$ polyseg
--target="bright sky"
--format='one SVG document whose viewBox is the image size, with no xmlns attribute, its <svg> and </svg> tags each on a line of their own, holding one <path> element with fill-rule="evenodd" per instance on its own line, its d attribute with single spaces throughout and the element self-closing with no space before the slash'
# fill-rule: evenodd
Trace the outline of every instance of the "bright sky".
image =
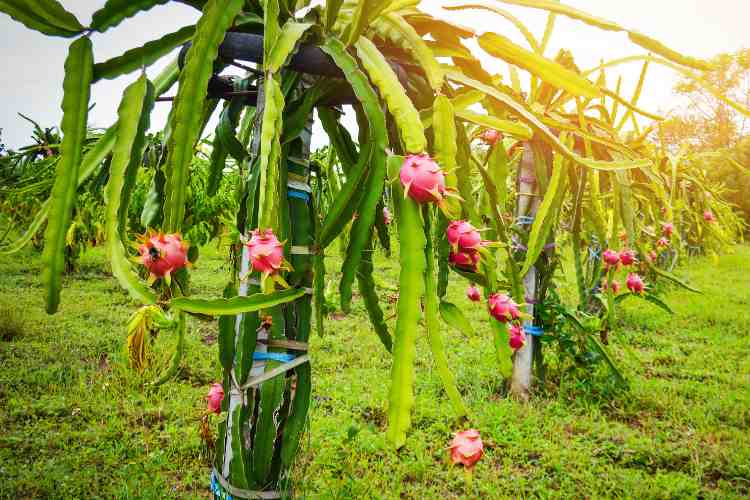
<svg viewBox="0 0 750 500">
<path fill-rule="evenodd" d="M 569 5 L 653 36 L 684 54 L 707 58 L 721 52 L 730 52 L 750 47 L 750 32 L 746 26 L 750 15 L 750 0 L 564 0 Z M 64 59 L 69 41 L 33 32 L 0 13 L 0 59 L 4 64 L 4 76 L 0 82 L 0 97 L 4 105 L 0 111 L 0 126 L 3 140 L 10 148 L 29 144 L 31 126 L 15 114 L 20 112 L 36 120 L 43 126 L 58 125 L 61 117 L 60 106 Z M 182 4 L 175 3 L 167 6 L 157 6 L 147 14 L 139 14 L 106 33 L 93 35 L 95 60 L 102 61 L 197 20 L 199 12 Z M 588 68 L 596 65 L 602 57 L 608 59 L 645 52 L 629 42 L 626 35 L 601 31 L 581 23 L 559 17 L 547 54 L 554 56 L 561 47 L 572 50 L 580 67 Z M 423 10 L 479 31 L 497 31 L 523 44 L 523 39 L 509 22 L 486 11 L 442 11 L 440 5 L 466 3 L 457 1 L 424 0 L 421 6 Z M 104 127 L 113 123 L 123 88 L 137 77 L 132 73 L 117 80 L 97 82 L 92 91 L 92 100 L 96 105 L 91 114 L 90 125 Z M 680 103 L 671 92 L 676 78 L 672 71 L 651 67 L 640 105 L 646 108 L 666 112 Z M 546 13 L 515 6 L 498 4 L 524 21 L 539 38 L 546 22 Z M 89 0 L 61 0 L 85 25 L 90 21 L 92 13 L 105 2 Z M 623 74 L 631 89 L 637 78 L 639 65 L 618 67 L 611 75 L 611 87 L 618 74 Z M 157 104 L 153 127 L 163 127 L 169 104 Z M 154 76 L 163 63 L 148 69 L 149 76 Z M 316 144 L 325 142 L 317 133 Z M 488 68 L 499 72 L 500 66 Z"/>
</svg>

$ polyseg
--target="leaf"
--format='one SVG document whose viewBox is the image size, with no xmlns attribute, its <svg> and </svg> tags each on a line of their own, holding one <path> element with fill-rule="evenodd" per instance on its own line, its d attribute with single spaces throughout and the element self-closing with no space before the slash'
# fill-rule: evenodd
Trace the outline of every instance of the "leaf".
<svg viewBox="0 0 750 500">
<path fill-rule="evenodd" d="M 589 335 L 587 338 L 593 349 L 602 356 L 618 383 L 622 386 L 627 387 L 627 381 L 620 370 L 613 361 L 607 349 L 598 340 L 595 335 Z"/>
<path fill-rule="evenodd" d="M 673 274 L 666 271 L 658 267 L 653 265 L 649 265 L 649 267 L 653 272 L 662 277 L 674 283 L 687 290 L 695 293 L 702 294 L 702 291 L 688 284 Z"/>
<path fill-rule="evenodd" d="M 510 96 L 493 87 L 480 82 L 454 70 L 449 70 L 445 72 L 448 79 L 468 86 L 481 91 L 500 102 L 521 120 L 531 127 L 534 131 L 539 133 L 540 138 L 550 145 L 552 149 L 558 152 L 567 158 L 589 168 L 600 170 L 612 170 L 638 168 L 644 168 L 650 165 L 650 160 L 641 159 L 637 160 L 605 161 L 594 160 L 582 157 L 567 148 L 557 138 L 535 115 L 529 111 L 520 103 Z"/>
<path fill-rule="evenodd" d="M 105 6 L 93 13 L 91 28 L 99 32 L 103 32 L 112 27 L 116 26 L 125 19 L 133 16 L 139 12 L 148 10 L 154 6 L 167 3 L 170 0 L 107 0 Z"/>
<path fill-rule="evenodd" d="M 529 127 L 521 123 L 497 118 L 495 116 L 476 113 L 465 109 L 456 111 L 456 116 L 460 119 L 474 123 L 484 127 L 497 130 L 521 140 L 530 140 L 533 134 Z"/>
<path fill-rule="evenodd" d="M 495 33 L 485 33 L 478 38 L 479 44 L 487 53 L 504 60 L 510 64 L 526 70 L 553 86 L 563 89 L 574 95 L 592 98 L 599 97 L 599 92 L 596 86 L 583 77 L 557 63 L 546 58 L 534 52 L 529 51 L 517 45 L 506 37 Z"/>
<path fill-rule="evenodd" d="M 79 166 L 81 162 L 83 144 L 86 138 L 88 108 L 91 81 L 93 76 L 93 58 L 91 41 L 84 36 L 71 44 L 65 63 L 65 75 L 63 84 L 62 119 L 61 129 L 63 137 L 60 149 L 61 155 L 55 174 L 55 181 L 52 189 L 49 218 L 45 234 L 45 244 L 42 255 L 43 264 L 42 279 L 47 292 L 46 309 L 49 314 L 56 313 L 60 299 L 61 277 L 64 267 L 65 237 L 70 224 L 75 201 Z"/>
<path fill-rule="evenodd" d="M 73 37 L 85 30 L 77 19 L 56 0 L 0 0 L 0 12 L 4 12 L 14 19 L 29 28 L 53 36 Z"/>
<path fill-rule="evenodd" d="M 204 299 L 181 297 L 172 299 L 170 306 L 185 312 L 195 314 L 200 314 L 212 316 L 233 315 L 268 309 L 278 305 L 290 302 L 305 295 L 305 290 L 301 288 L 290 288 L 282 291 L 278 291 L 268 294 L 258 293 L 247 296 L 238 296 L 230 298 L 210 299 Z"/>
<path fill-rule="evenodd" d="M 372 26 L 382 37 L 410 53 L 422 68 L 433 90 L 439 90 L 443 83 L 443 72 L 428 45 L 417 33 L 411 25 L 399 15 L 394 13 L 390 13 L 376 19 Z"/>
<path fill-rule="evenodd" d="M 192 25 L 184 27 L 177 31 L 166 35 L 159 39 L 147 42 L 141 47 L 129 50 L 121 55 L 94 65 L 94 74 L 95 80 L 106 79 L 112 79 L 148 66 L 169 53 L 176 47 L 185 43 L 193 37 L 196 27 Z"/>
<path fill-rule="evenodd" d="M 332 29 L 335 24 L 340 10 L 344 0 L 330 0 L 325 3 L 325 28 L 328 30 Z"/>
<path fill-rule="evenodd" d="M 399 277 L 399 294 L 389 395 L 387 439 L 397 448 L 403 447 L 406 440 L 406 431 L 411 427 L 411 410 L 414 404 L 414 363 L 416 352 L 416 341 L 418 325 L 421 314 L 420 300 L 424 292 L 424 274 L 426 264 L 424 250 L 426 243 L 418 205 L 409 197 L 404 198 L 400 189 L 396 189 L 394 197 L 399 199 L 399 216 L 397 220 L 401 245 L 399 255 L 400 270 Z"/>
<path fill-rule="evenodd" d="M 147 123 L 153 102 L 153 89 L 143 73 L 138 80 L 126 88 L 118 112 L 117 138 L 113 150 L 109 179 L 105 190 L 106 204 L 106 219 L 107 251 L 113 274 L 134 299 L 146 304 L 156 303 L 156 296 L 138 277 L 131 267 L 123 242 L 123 229 L 120 222 L 121 202 L 129 197 L 126 177 L 128 168 L 133 156 L 140 165 L 140 156 L 137 151 L 137 142 L 142 142 L 146 127 L 140 126 L 143 114 Z"/>
<path fill-rule="evenodd" d="M 378 89 L 398 127 L 406 152 L 415 153 L 421 153 L 426 150 L 427 144 L 422 124 L 418 112 L 407 95 L 397 76 L 381 52 L 369 39 L 362 37 L 356 43 L 357 54 L 370 79 Z"/>
<path fill-rule="evenodd" d="M 475 335 L 476 333 L 470 321 L 465 316 L 461 310 L 455 304 L 445 301 L 441 301 L 439 305 L 439 312 L 444 322 L 456 330 L 471 335 Z"/>
<path fill-rule="evenodd" d="M 676 63 L 702 70 L 709 70 L 713 67 L 707 62 L 688 56 L 682 55 L 651 38 L 638 32 L 629 30 L 618 24 L 589 14 L 585 12 L 563 4 L 555 0 L 495 0 L 503 3 L 541 9 L 568 17 L 608 31 L 627 32 L 631 41 Z"/>
<path fill-rule="evenodd" d="M 284 95 L 278 81 L 274 75 L 268 73 L 264 82 L 264 102 L 262 112 L 261 138 L 259 168 L 260 176 L 259 205 L 259 228 L 277 228 L 280 209 L 279 165 L 281 154 L 280 136 L 282 131 L 282 115 L 284 108 Z"/>
<path fill-rule="evenodd" d="M 544 194 L 544 198 L 537 211 L 528 239 L 525 259 L 520 274 L 522 278 L 536 262 L 546 242 L 550 230 L 558 214 L 564 197 L 566 186 L 565 167 L 561 156 L 555 154 L 552 177 L 547 190 Z"/>
<path fill-rule="evenodd" d="M 361 259 L 357 273 L 358 287 L 373 328 L 387 351 L 392 353 L 392 339 L 385 322 L 383 313 L 381 309 L 372 274 L 373 273 L 372 254 L 372 242 L 370 242 L 369 248 L 365 249 L 364 253 Z"/>
<path fill-rule="evenodd" d="M 540 51 L 540 46 L 538 41 L 522 21 L 507 11 L 491 5 L 468 3 L 470 4 L 450 5 L 444 7 L 445 10 L 458 10 L 477 9 L 490 11 L 503 17 L 512 23 L 524 37 L 532 50 L 538 54 Z"/>
<path fill-rule="evenodd" d="M 180 229 L 184 215 L 190 164 L 193 156 L 193 149 L 200 133 L 203 103 L 205 99 L 208 82 L 213 71 L 213 63 L 217 56 L 218 48 L 233 20 L 242 7 L 244 0 L 208 0 L 203 15 L 197 24 L 193 43 L 187 54 L 185 66 L 180 74 L 180 83 L 173 110 L 173 119 L 174 127 L 168 141 L 166 200 L 164 207 L 165 231 L 174 232 Z"/>
<path fill-rule="evenodd" d="M 266 70 L 276 73 L 285 65 L 287 60 L 293 52 L 298 43 L 304 34 L 312 25 L 312 23 L 303 23 L 295 22 L 290 20 L 285 23 L 278 38 L 275 43 L 267 61 L 265 61 Z"/>
</svg>

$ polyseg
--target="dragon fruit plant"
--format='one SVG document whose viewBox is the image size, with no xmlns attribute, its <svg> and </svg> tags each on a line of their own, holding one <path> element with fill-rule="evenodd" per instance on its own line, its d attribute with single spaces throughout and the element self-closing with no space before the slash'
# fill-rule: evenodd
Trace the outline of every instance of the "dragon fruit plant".
<svg viewBox="0 0 750 500">
<path fill-rule="evenodd" d="M 59 2 L 0 2 L 0 10 L 41 33 L 71 39 L 65 66 L 61 147 L 51 196 L 30 226 L 32 237 L 46 222 L 43 278 L 49 314 L 57 311 L 60 302 L 65 240 L 79 188 L 106 160 L 110 166 L 106 194 L 106 246 L 114 277 L 141 306 L 127 325 L 136 352 L 146 331 L 167 330 L 176 336 L 175 356 L 156 383 L 166 382 L 180 370 L 189 315 L 218 318 L 223 400 L 214 390 L 210 410 L 220 410 L 211 485 L 216 499 L 241 489 L 247 497 L 277 495 L 298 450 L 311 398 L 311 365 L 307 352 L 312 326 L 324 328 L 326 250 L 338 240 L 344 257 L 338 285 L 342 311 L 350 311 L 355 280 L 375 333 L 392 356 L 386 438 L 396 449 L 406 444 L 414 403 L 416 338 L 424 325 L 436 370 L 457 417 L 468 414 L 446 354 L 441 319 L 447 310 L 461 322 L 461 310 L 445 300 L 449 271 L 484 288 L 500 377 L 510 382 L 511 394 L 525 400 L 532 388 L 531 361 L 544 359 L 532 328 L 555 332 L 555 325 L 544 324 L 559 262 L 557 245 L 572 241 L 581 311 L 594 312 L 603 272 L 612 283 L 617 264 L 602 265 L 599 254 L 625 229 L 629 246 L 638 251 L 640 183 L 633 180 L 652 166 L 644 134 L 623 140 L 619 130 L 637 114 L 656 118 L 613 90 L 602 67 L 582 72 L 566 50 L 549 59 L 543 52 L 552 29 L 541 39 L 526 30 L 527 48 L 498 33 L 478 33 L 419 11 L 419 2 L 331 2 L 297 9 L 300 2 L 213 0 L 183 2 L 201 10 L 200 21 L 106 61 L 94 61 L 92 41 L 130 16 L 136 23 L 155 2 L 106 2 L 85 26 Z M 230 159 L 242 173 L 234 188 L 240 201 L 233 228 L 235 258 L 223 297 L 193 297 L 172 275 L 190 272 L 180 234 L 189 219 L 190 168 L 201 133 L 221 98 L 225 101 L 214 136 L 206 195 L 215 195 Z M 161 216 L 154 225 L 165 237 L 148 238 L 138 256 L 130 252 L 131 230 L 126 217 L 152 111 L 176 82 L 168 128 L 163 182 L 155 182 L 150 208 Z M 82 155 L 92 84 L 133 73 L 181 46 L 183 54 L 152 81 L 143 72 L 124 90 L 116 122 Z M 394 207 L 393 222 L 399 241 L 399 293 L 395 326 L 386 321 L 374 286 L 372 252 L 388 236 L 384 207 Z M 500 85 L 463 44 L 477 45 L 489 55 L 524 72 L 533 88 L 522 90 Z M 631 40 L 682 70 L 708 68 L 707 63 L 680 54 L 646 36 L 607 21 L 607 30 L 629 32 Z M 337 162 L 309 163 L 313 109 L 317 111 Z M 482 444 L 473 432 L 455 446 L 456 458 L 470 467 L 481 456 Z M 602 21 L 553 1 L 532 6 L 602 27 Z M 337 106 L 352 103 L 361 134 L 356 142 L 343 125 Z M 243 76 L 225 77 L 221 69 L 235 63 L 252 69 Z M 140 278 L 133 256 L 157 279 L 153 284 Z M 581 249 L 592 232 L 599 244 L 589 246 L 586 274 Z M 496 15 L 489 5 L 446 5 L 446 10 L 485 9 Z M 435 54 L 450 54 L 453 65 L 440 64 Z M 499 135 L 479 137 L 489 124 Z M 21 248 L 30 238 L 27 232 L 12 248 Z M 488 244 L 479 239 L 476 227 L 483 227 Z M 486 147 L 472 148 L 473 140 L 482 140 Z M 570 238 L 556 237 L 569 227 Z"/>
</svg>

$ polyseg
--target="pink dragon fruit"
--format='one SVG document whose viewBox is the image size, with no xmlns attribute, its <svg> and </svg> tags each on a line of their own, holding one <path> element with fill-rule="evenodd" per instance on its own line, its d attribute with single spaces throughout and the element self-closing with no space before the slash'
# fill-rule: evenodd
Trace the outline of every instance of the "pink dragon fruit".
<svg viewBox="0 0 750 500">
<path fill-rule="evenodd" d="M 645 289 L 645 285 L 642 279 L 638 274 L 634 273 L 629 273 L 627 277 L 626 284 L 628 288 L 632 293 L 636 293 L 638 294 L 643 293 Z"/>
<path fill-rule="evenodd" d="M 709 223 L 712 223 L 716 221 L 716 219 L 713 213 L 709 210 L 705 210 L 703 213 L 703 220 Z"/>
<path fill-rule="evenodd" d="M 502 135 L 499 131 L 492 129 L 486 129 L 480 136 L 481 140 L 487 144 L 491 146 L 497 143 L 497 141 L 502 139 Z"/>
<path fill-rule="evenodd" d="M 495 293 L 490 296 L 488 303 L 490 314 L 497 320 L 506 323 L 512 320 L 517 320 L 520 316 L 520 312 L 518 308 L 518 304 L 513 301 L 507 294 L 501 293 Z"/>
<path fill-rule="evenodd" d="M 518 324 L 512 324 L 509 328 L 509 346 L 515 351 L 521 348 L 525 345 L 526 337 L 524 330 L 522 326 Z"/>
<path fill-rule="evenodd" d="M 251 237 L 247 242 L 249 260 L 251 265 L 254 270 L 265 274 L 273 274 L 283 267 L 284 259 L 283 245 L 276 237 L 271 229 L 267 229 L 263 231 L 257 230 L 251 231 Z"/>
<path fill-rule="evenodd" d="M 479 290 L 476 286 L 475 284 L 471 284 L 467 289 L 466 291 L 466 295 L 468 299 L 474 302 L 479 302 L 481 299 L 481 295 Z"/>
<path fill-rule="evenodd" d="M 657 253 L 653 250 L 652 250 L 648 252 L 647 256 L 649 261 L 652 263 L 656 262 L 658 256 Z"/>
<path fill-rule="evenodd" d="M 217 414 L 221 413 L 221 404 L 225 394 L 222 385 L 218 383 L 213 383 L 210 387 L 207 397 L 207 411 Z"/>
<path fill-rule="evenodd" d="M 669 246 L 669 240 L 665 237 L 661 237 L 656 243 L 657 247 L 659 247 L 661 248 Z"/>
<path fill-rule="evenodd" d="M 473 251 L 482 245 L 481 235 L 478 230 L 473 227 L 469 222 L 461 220 L 450 222 L 446 230 L 447 238 L 454 251 Z"/>
<path fill-rule="evenodd" d="M 468 429 L 468 430 L 455 433 L 453 438 L 449 447 L 451 459 L 454 464 L 462 464 L 469 470 L 473 468 L 483 455 L 483 443 L 481 439 L 479 431 L 475 429 Z"/>
<path fill-rule="evenodd" d="M 615 251 L 611 249 L 608 249 L 603 252 L 602 256 L 604 263 L 608 266 L 617 266 L 620 261 L 620 255 Z"/>
<path fill-rule="evenodd" d="M 451 251 L 449 255 L 449 262 L 457 267 L 471 271 L 475 271 L 479 262 L 480 258 L 479 254 L 476 252 L 461 252 L 463 251 L 455 252 Z"/>
<path fill-rule="evenodd" d="M 149 279 L 152 281 L 158 278 L 169 278 L 171 273 L 189 265 L 187 256 L 188 244 L 182 240 L 179 234 L 150 233 L 139 238 L 143 242 L 138 248 L 140 256 L 140 262 L 149 270 L 150 275 Z"/>
<path fill-rule="evenodd" d="M 629 266 L 635 263 L 636 259 L 636 255 L 635 251 L 631 250 L 622 250 L 619 255 L 621 263 L 625 266 Z"/>
<path fill-rule="evenodd" d="M 431 159 L 427 154 L 420 155 L 411 155 L 407 156 L 400 170 L 400 180 L 406 194 L 419 204 L 431 202 L 441 203 L 445 195 L 446 189 L 444 173 L 437 163 Z"/>
<path fill-rule="evenodd" d="M 667 238 L 671 237 L 674 231 L 674 227 L 673 223 L 669 222 L 668 223 L 664 223 L 662 226 L 662 231 L 664 236 Z"/>
</svg>

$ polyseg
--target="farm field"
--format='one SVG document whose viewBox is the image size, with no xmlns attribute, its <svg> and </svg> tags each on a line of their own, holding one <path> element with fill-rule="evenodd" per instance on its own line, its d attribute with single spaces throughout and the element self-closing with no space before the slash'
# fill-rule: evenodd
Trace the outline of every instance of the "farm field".
<svg viewBox="0 0 750 500">
<path fill-rule="evenodd" d="M 472 335 L 442 329 L 459 388 L 471 410 L 472 425 L 481 431 L 486 450 L 468 486 L 462 469 L 449 464 L 447 449 L 454 428 L 451 408 L 433 367 L 424 338 L 418 339 L 416 395 L 413 429 L 402 452 L 394 452 L 383 437 L 390 365 L 389 357 L 371 330 L 361 301 L 356 294 L 351 315 L 333 314 L 326 324 L 326 336 L 312 338 L 313 398 L 303 448 L 292 471 L 295 493 L 301 498 L 577 498 L 618 497 L 641 498 L 742 498 L 750 492 L 750 249 L 742 245 L 716 263 L 700 258 L 691 259 L 676 272 L 705 293 L 701 295 L 674 289 L 665 296 L 676 313 L 673 317 L 643 302 L 624 302 L 610 346 L 630 380 L 629 392 L 617 391 L 603 368 L 589 383 L 559 372 L 550 349 L 547 385 L 524 405 L 504 395 L 483 305 L 471 306 L 464 296 L 465 281 L 452 278 L 447 297 L 466 311 L 477 331 Z M 138 375 L 126 366 L 124 325 L 134 305 L 109 273 L 101 247 L 84 254 L 79 271 L 65 277 L 60 314 L 45 315 L 39 255 L 28 250 L 0 262 L 0 498 L 206 498 L 210 456 L 198 433 L 208 385 L 222 377 L 216 347 L 217 323 L 191 319 L 186 354 L 179 377 L 156 390 L 143 386 L 152 374 Z M 195 296 L 218 296 L 224 285 L 224 249 L 205 247 L 192 278 Z M 376 284 L 392 326 L 398 265 L 376 253 Z M 166 355 L 174 340 L 164 333 L 157 341 L 156 355 Z M 211 415 L 211 429 L 220 417 Z"/>
</svg>

